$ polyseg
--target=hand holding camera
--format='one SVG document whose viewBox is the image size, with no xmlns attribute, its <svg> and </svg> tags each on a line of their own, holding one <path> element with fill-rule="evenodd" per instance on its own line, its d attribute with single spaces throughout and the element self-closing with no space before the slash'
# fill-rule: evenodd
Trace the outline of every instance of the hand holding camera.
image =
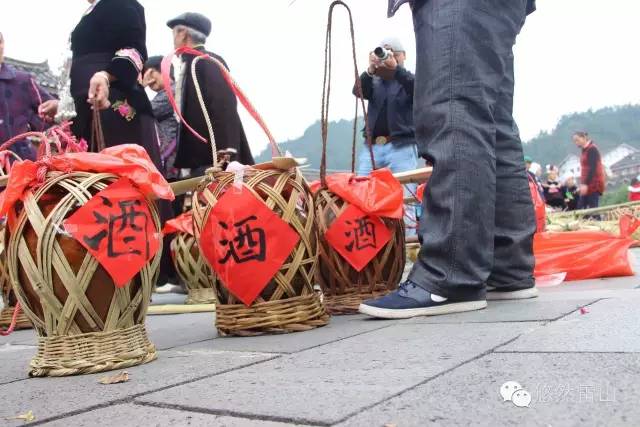
<svg viewBox="0 0 640 427">
<path fill-rule="evenodd" d="M 397 61 L 392 50 L 387 49 L 383 47 L 377 47 L 369 54 L 369 63 L 368 72 L 372 75 L 377 75 L 385 79 L 391 79 L 398 65 Z"/>
</svg>

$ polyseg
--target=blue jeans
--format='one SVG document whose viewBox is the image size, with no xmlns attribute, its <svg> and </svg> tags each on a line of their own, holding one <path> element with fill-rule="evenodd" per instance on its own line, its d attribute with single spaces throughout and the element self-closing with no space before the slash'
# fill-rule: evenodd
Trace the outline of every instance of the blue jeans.
<svg viewBox="0 0 640 427">
<path fill-rule="evenodd" d="M 377 168 L 389 168 L 392 173 L 396 173 L 405 172 L 417 169 L 418 163 L 417 149 L 415 144 L 411 143 L 395 146 L 392 142 L 382 145 L 373 144 L 373 151 L 375 162 Z M 366 176 L 370 174 L 373 169 L 372 167 L 371 156 L 367 146 L 365 146 L 359 154 L 357 165 L 357 176 Z M 406 237 L 417 236 L 416 208 L 414 205 L 405 205 L 405 211 Z M 417 186 L 416 184 L 409 184 L 404 187 L 404 196 L 408 197 L 415 194 Z"/>
<path fill-rule="evenodd" d="M 414 116 L 419 154 L 433 163 L 434 170 L 425 190 L 420 228 L 423 244 L 409 279 L 431 293 L 450 298 L 463 297 L 482 299 L 486 292 L 485 284 L 506 289 L 524 289 L 534 286 L 533 236 L 536 228 L 534 212 L 523 159 L 522 145 L 517 127 L 512 115 L 514 90 L 513 47 L 526 17 L 527 0 L 415 0 L 413 13 L 417 58 L 414 104 Z"/>
</svg>

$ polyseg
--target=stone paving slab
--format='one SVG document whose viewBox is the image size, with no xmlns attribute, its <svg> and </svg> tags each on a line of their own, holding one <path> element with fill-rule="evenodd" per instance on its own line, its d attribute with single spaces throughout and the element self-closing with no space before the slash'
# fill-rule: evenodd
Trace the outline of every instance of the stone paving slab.
<svg viewBox="0 0 640 427">
<path fill-rule="evenodd" d="M 582 307 L 597 301 L 596 299 L 575 299 L 549 300 L 542 297 L 528 300 L 510 301 L 489 301 L 486 309 L 477 311 L 440 316 L 430 317 L 420 317 L 409 320 L 409 322 L 416 323 L 476 323 L 499 322 L 515 322 L 550 321 L 558 319 Z"/>
<path fill-rule="evenodd" d="M 251 417 L 274 417 L 304 423 L 330 425 L 366 407 L 414 386 L 424 380 L 481 354 L 538 326 L 527 323 L 515 323 L 506 327 L 502 324 L 433 325 L 425 324 L 396 325 L 291 355 L 285 355 L 277 359 L 185 385 L 140 397 L 137 401 L 177 405 L 183 408 L 201 408 L 211 411 L 231 411 Z"/>
<path fill-rule="evenodd" d="M 123 427 L 183 426 L 234 427 L 290 427 L 294 424 L 236 418 L 228 416 L 221 416 L 162 408 L 157 408 L 132 404 L 121 404 L 99 409 L 44 424 L 47 427 L 110 427 L 114 426 Z"/>
<path fill-rule="evenodd" d="M 372 331 L 400 323 L 396 321 L 352 322 L 353 316 L 334 316 L 328 325 L 305 332 L 288 334 L 267 335 L 252 337 L 225 337 L 215 340 L 212 344 L 213 348 L 232 351 L 254 351 L 270 353 L 293 353 L 297 352 Z"/>
<path fill-rule="evenodd" d="M 637 289 L 640 285 L 640 276 L 637 275 L 633 276 L 595 279 L 565 282 L 557 286 L 546 288 L 544 290 L 549 292 L 568 291 L 580 291 L 603 290 L 614 290 Z"/>
<path fill-rule="evenodd" d="M 274 335 L 268 335 L 253 337 L 224 337 L 211 342 L 211 347 L 217 350 L 274 353 L 292 353 L 393 325 L 399 321 L 361 321 L 355 322 L 351 320 L 362 320 L 366 316 L 337 316 L 332 318 L 329 324 L 323 327 L 301 333 Z M 151 340 L 159 350 L 201 342 L 218 338 L 214 325 L 213 315 L 209 313 L 153 316 L 147 316 L 147 328 Z M 9 343 L 13 345 L 37 345 L 37 337 L 34 331 L 18 331 L 7 337 L 0 337 L 0 346 Z"/>
<path fill-rule="evenodd" d="M 152 298 L 151 305 L 179 304 L 184 304 L 186 299 L 187 295 L 174 293 L 161 294 L 153 293 Z"/>
<path fill-rule="evenodd" d="M 25 378 L 28 370 L 29 362 L 36 353 L 36 348 L 31 346 L 26 346 L 6 344 L 0 344 L 0 385 L 8 383 Z"/>
<path fill-rule="evenodd" d="M 130 375 L 130 381 L 122 384 L 102 385 L 97 382 L 103 376 L 116 374 L 122 370 L 99 374 L 57 378 L 44 378 L 26 379 L 26 370 L 21 370 L 24 380 L 0 386 L 0 393 L 3 403 L 0 407 L 0 420 L 32 410 L 40 421 L 126 398 L 213 375 L 276 357 L 275 355 L 258 353 L 225 352 L 205 348 L 185 350 L 178 348 L 159 353 L 159 359 L 148 364 L 126 369 Z"/>
<path fill-rule="evenodd" d="M 150 338 L 158 350 L 162 350 L 214 338 L 218 335 L 213 325 L 214 321 L 214 317 L 213 313 L 196 313 L 192 314 L 168 315 L 147 316 L 146 321 L 146 327 Z M 28 345 L 37 346 L 37 336 L 34 330 L 21 330 L 13 333 L 7 337 L 0 337 L 0 346 L 6 343 L 17 345 Z"/>
<path fill-rule="evenodd" d="M 584 314 L 577 312 L 558 321 L 550 324 L 530 334 L 524 335 L 517 340 L 497 350 L 500 351 L 541 352 L 640 352 L 640 318 L 639 314 L 640 298 L 628 298 L 626 299 L 609 299 L 600 301 L 588 307 L 588 313 Z"/>
<path fill-rule="evenodd" d="M 364 411 L 342 423 L 339 427 L 372 426 L 382 426 L 387 423 L 403 427 L 462 425 L 507 426 L 637 426 L 640 418 L 640 405 L 636 404 L 640 392 L 640 364 L 637 355 L 625 354 L 598 355 L 594 354 L 530 354 L 491 354 L 460 367 L 381 404 Z M 532 400 L 528 408 L 515 406 L 512 402 L 503 400 L 499 393 L 500 388 L 506 381 L 516 381 L 531 393 Z"/>
<path fill-rule="evenodd" d="M 37 346 L 37 335 L 33 329 L 22 330 L 14 331 L 11 335 L 4 337 L 0 335 L 0 346 L 6 344 L 26 346 Z"/>
<path fill-rule="evenodd" d="M 161 350 L 198 342 L 215 338 L 217 334 L 214 324 L 214 317 L 213 313 L 194 313 L 192 314 L 166 315 L 161 315 L 147 316 L 146 321 L 146 327 L 150 338 L 157 348 Z"/>
</svg>

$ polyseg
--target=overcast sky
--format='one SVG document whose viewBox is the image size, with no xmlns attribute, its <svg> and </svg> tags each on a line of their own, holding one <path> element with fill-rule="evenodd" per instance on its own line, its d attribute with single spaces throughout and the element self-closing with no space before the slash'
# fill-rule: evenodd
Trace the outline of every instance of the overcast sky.
<svg viewBox="0 0 640 427">
<path fill-rule="evenodd" d="M 529 17 L 516 45 L 516 86 L 515 113 L 524 141 L 544 130 L 551 130 L 563 114 L 614 105 L 640 102 L 640 56 L 638 48 L 640 37 L 640 0 L 538 0 L 538 11 Z M 146 8 L 149 54 L 167 54 L 172 48 L 171 31 L 164 25 L 168 19 L 184 11 L 196 11 L 207 15 L 213 21 L 213 32 L 206 46 L 225 58 L 234 76 L 262 115 L 278 141 L 296 138 L 320 116 L 321 93 L 326 17 L 329 0 L 247 0 L 219 1 L 203 0 L 139 0 Z M 58 67 L 70 33 L 87 6 L 86 0 L 0 0 L 0 29 L 6 38 L 6 55 L 28 61 L 48 60 L 53 67 Z M 353 11 L 356 28 L 356 43 L 360 69 L 366 66 L 368 53 L 384 36 L 395 35 L 402 39 L 408 53 L 408 68 L 415 69 L 415 46 L 410 10 L 405 5 L 393 19 L 386 19 L 386 0 L 347 0 Z M 352 75 L 347 24 L 342 10 L 338 10 L 334 26 L 334 59 L 331 119 L 352 118 L 354 105 L 351 95 Z M 258 129 L 243 115 L 252 148 L 258 152 L 267 142 Z"/>
</svg>

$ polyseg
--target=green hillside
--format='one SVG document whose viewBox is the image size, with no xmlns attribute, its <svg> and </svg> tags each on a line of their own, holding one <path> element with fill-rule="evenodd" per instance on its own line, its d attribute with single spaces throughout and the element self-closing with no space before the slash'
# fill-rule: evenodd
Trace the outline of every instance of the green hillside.
<svg viewBox="0 0 640 427">
<path fill-rule="evenodd" d="M 570 114 L 562 117 L 555 128 L 550 132 L 543 132 L 525 144 L 525 153 L 541 164 L 559 164 L 569 153 L 578 153 L 571 141 L 571 135 L 578 130 L 584 130 L 590 133 L 604 154 L 624 142 L 640 149 L 640 105 L 627 105 L 625 106 L 609 107 L 598 110 Z M 348 119 L 330 123 L 328 151 L 328 169 L 350 170 L 352 132 L 353 122 Z M 283 152 L 287 150 L 297 157 L 307 157 L 312 169 L 318 169 L 320 164 L 321 144 L 320 122 L 318 121 L 309 127 L 302 137 L 279 144 Z M 257 161 L 267 161 L 270 156 L 270 150 L 265 150 L 257 156 Z M 358 149 L 362 148 L 362 132 L 358 132 Z M 361 129 L 362 119 L 358 121 Z"/>
<path fill-rule="evenodd" d="M 351 170 L 351 152 L 353 129 L 353 120 L 341 120 L 339 121 L 330 122 L 329 128 L 328 153 L 328 169 L 339 170 Z M 279 143 L 280 148 L 283 153 L 287 151 L 291 152 L 295 157 L 303 157 L 308 158 L 311 169 L 319 169 L 320 165 L 322 141 L 320 121 L 317 121 L 306 130 L 303 136 L 294 140 Z M 271 155 L 270 149 L 267 148 L 256 157 L 256 162 L 263 162 L 268 160 Z M 359 122 L 359 126 L 357 138 L 357 147 L 358 151 L 363 147 L 363 138 L 360 130 L 363 124 L 362 119 Z"/>
</svg>

